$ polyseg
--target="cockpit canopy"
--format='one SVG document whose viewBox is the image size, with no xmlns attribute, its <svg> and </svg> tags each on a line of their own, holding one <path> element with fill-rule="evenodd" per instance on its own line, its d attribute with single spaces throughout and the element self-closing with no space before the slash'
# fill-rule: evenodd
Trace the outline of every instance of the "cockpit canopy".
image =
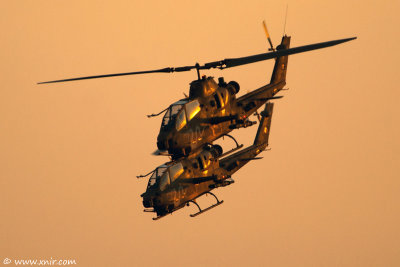
<svg viewBox="0 0 400 267">
<path fill-rule="evenodd" d="M 197 99 L 189 102 L 188 100 L 181 100 L 174 103 L 170 106 L 166 112 L 162 121 L 162 129 L 171 128 L 175 126 L 177 131 L 181 130 L 184 126 L 200 112 L 200 105 Z"/>
<path fill-rule="evenodd" d="M 147 188 L 153 187 L 162 191 L 170 184 L 174 182 L 184 171 L 183 165 L 180 162 L 169 166 L 165 165 L 162 165 L 155 169 L 149 180 Z"/>
</svg>

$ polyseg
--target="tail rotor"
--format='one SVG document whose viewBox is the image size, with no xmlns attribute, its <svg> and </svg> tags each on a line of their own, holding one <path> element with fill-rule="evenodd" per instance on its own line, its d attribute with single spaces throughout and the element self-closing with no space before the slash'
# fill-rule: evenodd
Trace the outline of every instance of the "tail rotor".
<svg viewBox="0 0 400 267">
<path fill-rule="evenodd" d="M 273 46 L 268 30 L 264 19 L 263 23 L 263 27 L 268 41 L 270 45 L 270 49 L 269 47 L 268 51 L 275 51 L 275 48 Z"/>
</svg>

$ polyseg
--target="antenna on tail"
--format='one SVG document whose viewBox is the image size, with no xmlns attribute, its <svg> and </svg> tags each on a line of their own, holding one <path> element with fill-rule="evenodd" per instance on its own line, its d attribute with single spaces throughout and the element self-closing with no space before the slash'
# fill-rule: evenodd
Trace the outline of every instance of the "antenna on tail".
<svg viewBox="0 0 400 267">
<path fill-rule="evenodd" d="M 283 35 L 286 35 L 286 23 L 287 19 L 288 7 L 288 3 L 286 6 L 285 18 L 283 31 Z"/>
</svg>

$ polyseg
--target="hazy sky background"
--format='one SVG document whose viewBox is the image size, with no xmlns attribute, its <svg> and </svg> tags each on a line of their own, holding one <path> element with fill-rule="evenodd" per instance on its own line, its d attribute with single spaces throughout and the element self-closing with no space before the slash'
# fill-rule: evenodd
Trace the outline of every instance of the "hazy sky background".
<svg viewBox="0 0 400 267">
<path fill-rule="evenodd" d="M 47 1 L 30 1 L 2 1 L 0 15 L 0 77 L 1 81 L 0 98 L 0 259 L 74 259 L 83 266 L 400 266 L 400 190 L 399 47 L 400 1 L 319 1 L 315 0 L 295 1 Z M 135 179 L 136 175 L 146 173 L 168 159 L 150 155 L 155 150 L 161 117 L 149 119 L 145 115 L 158 112 L 187 93 L 191 81 L 196 78 L 195 72 L 143 75 L 44 85 L 35 84 L 40 81 L 100 74 L 145 70 L 187 65 L 266 52 L 268 46 L 261 24 L 266 19 L 274 45 L 278 44 L 282 35 L 286 3 L 289 7 L 286 31 L 292 38 L 292 46 L 357 36 L 357 40 L 334 47 L 289 57 L 287 85 L 291 90 L 280 93 L 286 97 L 275 102 L 270 139 L 271 151 L 263 152 L 264 159 L 250 163 L 234 176 L 235 184 L 215 191 L 224 204 L 196 218 L 188 217 L 196 210 L 192 205 L 158 221 L 152 221 L 152 214 L 144 213 L 140 195 L 145 189 L 147 181 Z M 269 82 L 273 60 L 221 71 L 216 70 L 203 73 L 240 82 L 242 95 Z M 254 140 L 255 127 L 231 133 L 247 146 Z M 233 145 L 229 139 L 223 145 L 228 148 Z"/>
</svg>

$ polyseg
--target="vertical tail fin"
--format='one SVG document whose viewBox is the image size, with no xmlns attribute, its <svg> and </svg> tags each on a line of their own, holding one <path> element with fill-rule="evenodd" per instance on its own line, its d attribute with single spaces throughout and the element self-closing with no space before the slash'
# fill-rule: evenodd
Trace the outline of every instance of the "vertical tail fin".
<svg viewBox="0 0 400 267">
<path fill-rule="evenodd" d="M 262 118 L 260 122 L 258 130 L 254 141 L 254 145 L 258 145 L 265 144 L 265 147 L 268 146 L 268 142 L 270 130 L 272 114 L 273 112 L 273 108 L 274 104 L 272 103 L 268 103 L 265 105 L 265 109 L 261 113 Z"/>
<path fill-rule="evenodd" d="M 273 110 L 273 103 L 266 103 L 264 111 L 260 112 L 262 117 L 259 126 L 254 142 L 254 144 L 227 157 L 220 160 L 220 166 L 226 170 L 228 175 L 231 175 L 237 171 L 250 161 L 260 159 L 257 155 L 264 151 L 268 144 L 269 135 L 271 123 L 271 119 Z"/>
<path fill-rule="evenodd" d="M 287 68 L 288 60 L 288 56 L 282 56 L 275 59 L 275 63 L 271 79 L 271 83 L 277 83 L 283 81 L 285 81 L 286 77 Z M 279 50 L 286 49 L 290 48 L 290 41 L 291 37 L 286 35 L 282 37 L 282 38 L 281 44 L 275 49 Z"/>
</svg>

